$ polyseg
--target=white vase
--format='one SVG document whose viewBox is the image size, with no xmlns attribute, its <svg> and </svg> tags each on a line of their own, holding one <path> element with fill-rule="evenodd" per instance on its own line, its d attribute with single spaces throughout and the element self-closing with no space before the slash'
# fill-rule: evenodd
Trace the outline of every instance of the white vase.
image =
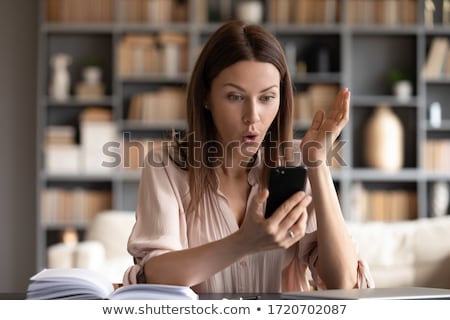
<svg viewBox="0 0 450 320">
<path fill-rule="evenodd" d="M 412 93 L 412 85 L 410 81 L 406 80 L 402 80 L 396 82 L 393 87 L 394 94 L 399 101 L 402 102 L 407 102 L 411 99 Z"/>
<path fill-rule="evenodd" d="M 430 104 L 429 111 L 429 122 L 430 126 L 434 128 L 438 128 L 441 127 L 442 119 L 442 108 L 440 103 L 436 101 Z"/>
<path fill-rule="evenodd" d="M 102 72 L 100 68 L 95 66 L 88 66 L 90 67 L 85 67 L 83 70 L 83 78 L 86 83 L 91 84 L 97 84 L 101 83 Z"/>
<path fill-rule="evenodd" d="M 68 71 L 69 66 L 72 62 L 72 58 L 70 55 L 63 53 L 57 53 L 49 60 L 53 70 L 49 89 L 49 93 L 50 97 L 56 100 L 63 101 L 67 100 L 70 95 L 70 90 L 71 82 L 69 70 Z"/>
<path fill-rule="evenodd" d="M 249 23 L 261 23 L 263 18 L 263 4 L 258 0 L 250 0 L 246 1 L 242 1 L 238 3 L 237 8 L 237 14 L 238 19 L 245 21 Z"/>
<path fill-rule="evenodd" d="M 430 197 L 430 202 L 431 216 L 434 217 L 445 216 L 447 213 L 450 200 L 450 188 L 448 183 L 443 181 L 433 183 L 431 188 Z"/>
<path fill-rule="evenodd" d="M 402 168 L 404 159 L 404 134 L 402 125 L 400 120 L 388 105 L 382 105 L 377 107 L 374 113 L 367 123 L 365 128 L 364 137 L 364 158 L 367 166 L 378 169 L 392 171 L 398 170 Z"/>
</svg>

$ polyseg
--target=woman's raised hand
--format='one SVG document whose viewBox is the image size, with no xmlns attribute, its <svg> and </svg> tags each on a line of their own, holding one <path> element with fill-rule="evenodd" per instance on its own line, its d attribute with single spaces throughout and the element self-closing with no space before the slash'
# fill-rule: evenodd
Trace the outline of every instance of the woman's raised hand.
<svg viewBox="0 0 450 320">
<path fill-rule="evenodd" d="M 326 113 L 322 110 L 317 111 L 313 118 L 312 124 L 302 139 L 301 147 L 303 162 L 308 167 L 318 166 L 332 159 L 327 159 L 327 151 L 332 148 L 335 141 L 347 123 L 349 118 L 350 91 L 346 88 L 342 88 L 337 95 L 334 104 L 330 110 Z"/>
</svg>

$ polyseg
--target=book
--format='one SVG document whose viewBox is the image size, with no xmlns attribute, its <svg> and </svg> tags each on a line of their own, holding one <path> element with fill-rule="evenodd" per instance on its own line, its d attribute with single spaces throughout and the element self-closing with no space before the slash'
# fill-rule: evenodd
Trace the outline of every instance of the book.
<svg viewBox="0 0 450 320">
<path fill-rule="evenodd" d="M 431 40 L 430 48 L 428 52 L 427 59 L 423 67 L 422 71 L 424 79 L 436 79 L 440 77 L 445 71 L 445 66 L 447 54 L 450 46 L 449 41 L 446 37 L 436 37 Z"/>
<path fill-rule="evenodd" d="M 104 276 L 95 270 L 76 268 L 52 268 L 50 269 L 44 269 L 30 278 L 26 296 L 26 300 L 54 300 L 58 299 L 65 300 L 196 300 L 200 297 L 189 287 L 172 285 L 154 284 L 134 284 L 122 286 L 116 289 L 112 283 Z"/>
</svg>

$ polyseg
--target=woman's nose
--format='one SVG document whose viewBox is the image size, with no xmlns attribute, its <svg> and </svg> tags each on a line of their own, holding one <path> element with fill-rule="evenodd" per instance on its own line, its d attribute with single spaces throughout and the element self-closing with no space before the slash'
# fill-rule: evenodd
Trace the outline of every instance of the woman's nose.
<svg viewBox="0 0 450 320">
<path fill-rule="evenodd" d="M 257 102 L 256 102 L 252 100 L 248 100 L 246 104 L 245 103 L 245 108 L 243 116 L 243 120 L 245 124 L 251 124 L 255 123 L 259 120 L 258 107 Z"/>
</svg>

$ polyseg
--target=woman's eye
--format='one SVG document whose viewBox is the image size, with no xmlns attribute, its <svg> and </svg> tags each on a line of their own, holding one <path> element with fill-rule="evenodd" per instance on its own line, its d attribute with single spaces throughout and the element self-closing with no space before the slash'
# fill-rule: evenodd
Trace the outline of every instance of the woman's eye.
<svg viewBox="0 0 450 320">
<path fill-rule="evenodd" d="M 242 101 L 244 99 L 241 95 L 231 94 L 229 96 L 228 94 L 228 99 L 232 101 Z"/>
<path fill-rule="evenodd" d="M 273 100 L 274 99 L 276 98 L 272 95 L 266 95 L 268 96 L 264 96 L 260 99 L 264 102 L 269 102 Z"/>
</svg>

